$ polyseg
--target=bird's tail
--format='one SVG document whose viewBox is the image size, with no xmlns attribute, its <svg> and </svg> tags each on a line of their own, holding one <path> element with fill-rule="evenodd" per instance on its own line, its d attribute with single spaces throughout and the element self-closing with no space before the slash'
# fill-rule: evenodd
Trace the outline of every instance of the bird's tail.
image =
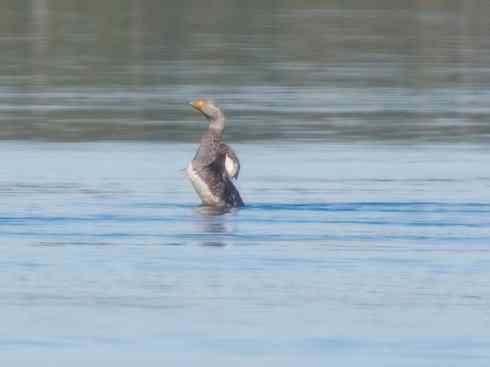
<svg viewBox="0 0 490 367">
<path fill-rule="evenodd" d="M 243 207 L 244 203 L 237 188 L 235 187 L 231 179 L 227 178 L 226 179 L 226 193 L 225 198 L 226 196 L 227 205 L 231 206 L 232 207 Z"/>
</svg>

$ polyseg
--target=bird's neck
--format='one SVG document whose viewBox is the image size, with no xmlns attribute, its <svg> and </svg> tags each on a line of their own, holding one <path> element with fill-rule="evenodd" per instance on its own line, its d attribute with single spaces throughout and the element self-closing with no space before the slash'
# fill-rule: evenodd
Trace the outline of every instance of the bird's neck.
<svg viewBox="0 0 490 367">
<path fill-rule="evenodd" d="M 218 115 L 213 117 L 214 118 L 209 119 L 210 125 L 209 123 L 209 128 L 221 134 L 223 133 L 225 120 L 224 117 L 223 113 L 219 113 Z"/>
</svg>

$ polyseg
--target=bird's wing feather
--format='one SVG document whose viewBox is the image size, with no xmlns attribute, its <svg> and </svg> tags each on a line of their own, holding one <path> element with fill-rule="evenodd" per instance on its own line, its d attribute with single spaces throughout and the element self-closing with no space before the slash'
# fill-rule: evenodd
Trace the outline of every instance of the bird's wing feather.
<svg viewBox="0 0 490 367">
<path fill-rule="evenodd" d="M 239 174 L 240 170 L 240 163 L 238 157 L 231 147 L 226 144 L 221 143 L 220 148 L 220 152 L 223 157 L 224 161 L 224 166 L 225 170 L 229 177 L 234 177 L 232 178 L 238 179 Z"/>
</svg>

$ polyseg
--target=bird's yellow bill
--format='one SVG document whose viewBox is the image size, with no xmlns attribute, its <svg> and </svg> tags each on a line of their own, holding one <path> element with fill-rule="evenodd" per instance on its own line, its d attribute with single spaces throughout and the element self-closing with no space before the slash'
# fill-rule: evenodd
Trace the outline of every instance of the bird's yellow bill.
<svg viewBox="0 0 490 367">
<path fill-rule="evenodd" d="M 206 106 L 207 102 L 205 100 L 201 99 L 194 100 L 191 104 L 194 108 L 200 111 Z"/>
</svg>

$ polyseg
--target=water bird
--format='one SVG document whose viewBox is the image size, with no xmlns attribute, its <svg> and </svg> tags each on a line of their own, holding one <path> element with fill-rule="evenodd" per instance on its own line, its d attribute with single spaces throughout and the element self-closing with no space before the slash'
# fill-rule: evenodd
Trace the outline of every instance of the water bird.
<svg viewBox="0 0 490 367">
<path fill-rule="evenodd" d="M 238 178 L 240 171 L 240 163 L 238 157 L 231 147 L 223 142 L 223 133 L 225 122 L 225 118 L 222 110 L 211 101 L 204 99 L 197 99 L 191 103 L 192 107 L 202 113 L 209 123 L 209 128 L 201 138 L 200 145 L 193 159 L 188 165 L 186 169 L 186 173 L 190 180 L 203 205 L 222 208 L 234 208 L 243 206 L 244 203 L 239 193 L 232 180 Z"/>
</svg>

